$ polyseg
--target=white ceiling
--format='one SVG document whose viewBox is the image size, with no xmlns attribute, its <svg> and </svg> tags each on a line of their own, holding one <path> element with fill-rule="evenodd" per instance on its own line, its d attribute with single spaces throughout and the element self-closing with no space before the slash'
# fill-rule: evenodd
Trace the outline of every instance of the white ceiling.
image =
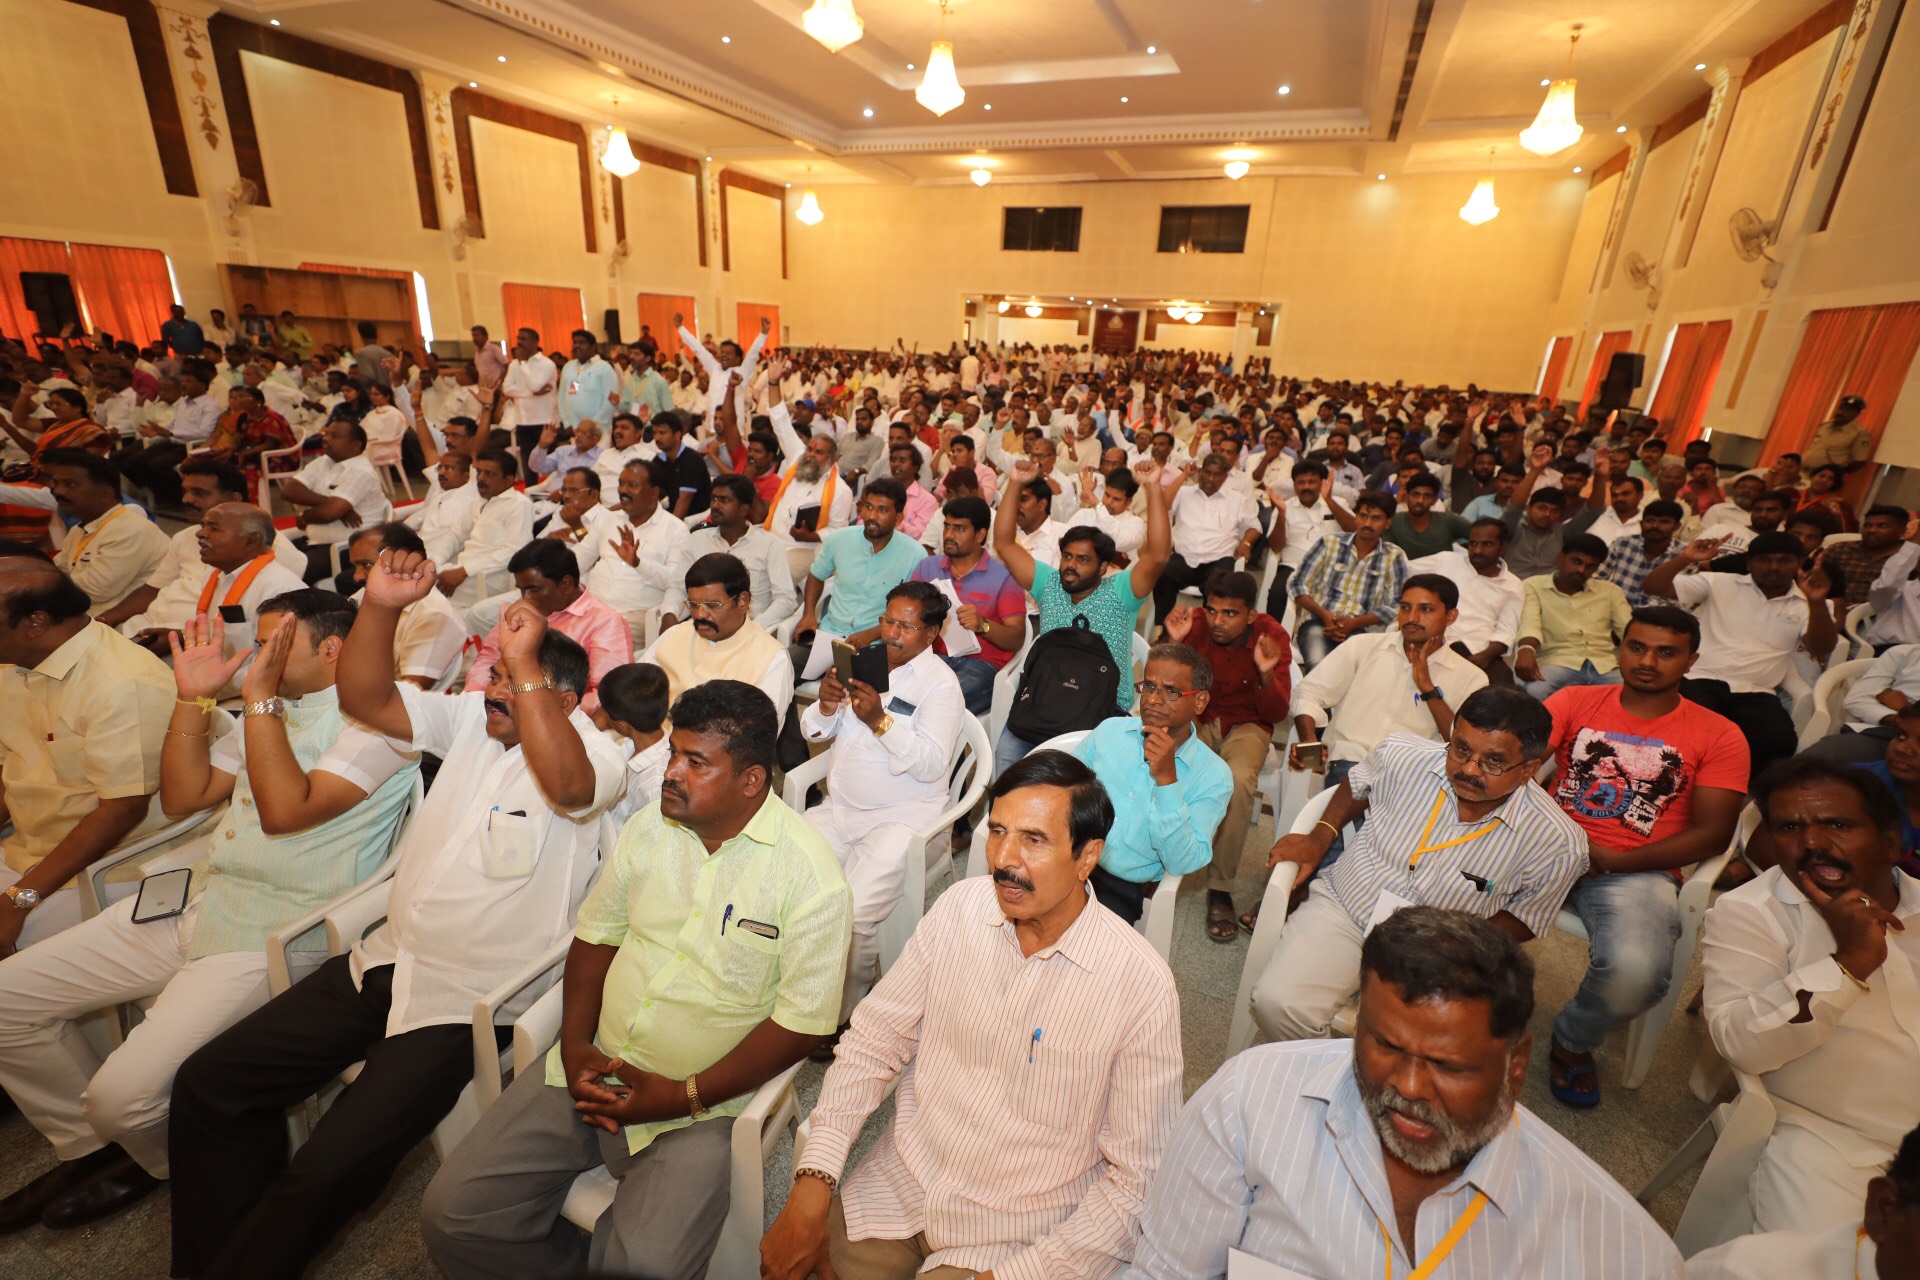
<svg viewBox="0 0 1920 1280">
<path fill-rule="evenodd" d="M 1818 0 L 953 0 L 946 25 L 967 102 L 937 118 L 911 96 L 942 22 L 937 0 L 855 0 L 866 36 L 834 55 L 800 29 L 808 0 L 254 0 L 225 7 L 315 39 L 477 83 L 487 92 L 565 116 L 606 123 L 618 93 L 620 119 L 635 136 L 778 182 L 955 183 L 984 160 L 999 181 L 1119 180 L 1214 175 L 1232 149 L 1245 152 L 1256 173 L 1343 174 L 1447 171 L 1494 168 L 1593 166 L 1619 148 L 1616 127 L 1650 128 L 1703 90 L 1703 78 L 1726 60 L 1750 57 L 1820 6 Z M 1585 24 L 1574 66 L 1579 117 L 1588 134 L 1573 149 L 1542 160 L 1514 142 L 1565 65 L 1573 23 Z M 1409 57 L 1419 23 L 1419 56 Z"/>
</svg>

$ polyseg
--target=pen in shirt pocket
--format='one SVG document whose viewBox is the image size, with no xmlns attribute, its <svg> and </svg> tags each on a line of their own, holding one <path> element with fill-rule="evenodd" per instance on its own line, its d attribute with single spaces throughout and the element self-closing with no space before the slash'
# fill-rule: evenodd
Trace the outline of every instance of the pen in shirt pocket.
<svg viewBox="0 0 1920 1280">
<path fill-rule="evenodd" d="M 1490 879 L 1472 872 L 1463 869 L 1460 873 L 1464 879 L 1468 881 L 1479 891 L 1483 893 L 1491 893 L 1494 889 L 1494 884 Z"/>
<path fill-rule="evenodd" d="M 734 909 L 734 905 L 729 903 L 724 910 L 720 932 L 723 937 L 728 922 Z"/>
<path fill-rule="evenodd" d="M 1042 1028 L 1035 1028 L 1030 1038 L 1027 1062 L 1030 1066 L 1034 1060 L 1034 1053 L 1041 1040 L 1042 1034 Z"/>
</svg>

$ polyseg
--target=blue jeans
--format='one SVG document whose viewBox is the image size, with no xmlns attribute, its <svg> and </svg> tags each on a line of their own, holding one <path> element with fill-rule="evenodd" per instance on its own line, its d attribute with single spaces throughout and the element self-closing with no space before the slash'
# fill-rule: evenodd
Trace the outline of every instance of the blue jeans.
<svg viewBox="0 0 1920 1280">
<path fill-rule="evenodd" d="M 1304 674 L 1323 660 L 1333 646 L 1326 635 L 1323 627 L 1316 617 L 1306 616 L 1298 619 L 1294 639 L 1295 648 Z"/>
<path fill-rule="evenodd" d="M 990 714 L 994 680 L 999 671 L 991 663 L 971 655 L 958 657 L 941 655 L 942 659 L 955 675 L 962 690 L 967 710 L 974 715 L 984 717 Z"/>
<path fill-rule="evenodd" d="M 1662 870 L 1589 877 L 1576 882 L 1565 904 L 1580 917 L 1590 936 L 1590 964 L 1574 997 L 1555 1018 L 1553 1041 L 1571 1052 L 1596 1052 L 1611 1030 L 1632 1020 L 1661 1001 L 1672 979 L 1675 946 L 1681 932 L 1677 878 Z"/>
<path fill-rule="evenodd" d="M 1536 699 L 1543 701 L 1553 693 L 1563 688 L 1574 686 L 1614 685 L 1623 683 L 1617 670 L 1607 673 L 1597 672 L 1591 660 L 1585 660 L 1580 668 L 1540 664 L 1542 680 L 1524 682 L 1524 689 Z"/>
<path fill-rule="evenodd" d="M 995 746 L 993 775 L 996 779 L 1005 769 L 1031 752 L 1038 744 L 1029 742 L 1016 736 L 1009 730 L 1003 729 L 999 739 Z"/>
<path fill-rule="evenodd" d="M 1358 762 L 1345 760 L 1329 760 L 1325 771 L 1324 784 L 1326 788 L 1335 788 L 1343 782 Z M 1316 876 L 1323 873 L 1335 863 L 1344 851 L 1344 832 L 1336 832 L 1326 854 L 1315 872 Z M 1356 827 L 1364 824 L 1365 814 L 1355 823 Z"/>
</svg>

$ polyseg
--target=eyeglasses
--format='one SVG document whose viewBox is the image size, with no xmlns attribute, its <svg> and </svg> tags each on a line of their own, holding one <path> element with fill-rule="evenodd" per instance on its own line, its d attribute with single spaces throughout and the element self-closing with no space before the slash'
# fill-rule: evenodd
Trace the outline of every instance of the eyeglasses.
<svg viewBox="0 0 1920 1280">
<path fill-rule="evenodd" d="M 877 625 L 884 629 L 890 628 L 896 630 L 906 632 L 914 632 L 928 629 L 924 623 L 902 621 L 887 615 L 882 615 L 878 620 Z"/>
<path fill-rule="evenodd" d="M 1197 694 L 1201 690 L 1181 689 L 1175 686 L 1164 686 L 1150 682 L 1142 681 L 1135 684 L 1134 689 L 1138 698 L 1157 700 L 1174 701 Z"/>
<path fill-rule="evenodd" d="M 1525 761 L 1507 763 L 1498 758 L 1476 757 L 1457 741 L 1450 741 L 1447 745 L 1446 752 L 1450 761 L 1457 765 L 1472 765 L 1481 773 L 1490 778 L 1500 777 L 1524 765 Z"/>
<path fill-rule="evenodd" d="M 728 598 L 715 602 L 702 602 L 689 599 L 687 603 L 690 614 L 700 616 L 716 616 L 736 603 L 736 598 Z"/>
</svg>

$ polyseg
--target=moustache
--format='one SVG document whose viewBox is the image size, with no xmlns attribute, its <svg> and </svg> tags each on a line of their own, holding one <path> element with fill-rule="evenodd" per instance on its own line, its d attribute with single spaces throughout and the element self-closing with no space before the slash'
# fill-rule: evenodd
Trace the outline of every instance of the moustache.
<svg viewBox="0 0 1920 1280">
<path fill-rule="evenodd" d="M 663 780 L 660 789 L 662 795 L 671 795 L 678 799 L 684 800 L 686 796 L 684 789 L 678 784 L 671 781 Z"/>
<path fill-rule="evenodd" d="M 1485 789 L 1485 781 L 1463 773 L 1453 773 L 1448 776 L 1456 789 L 1477 791 Z"/>
<path fill-rule="evenodd" d="M 496 713 L 510 718 L 512 714 L 510 707 L 504 700 L 496 699 L 486 699 L 484 703 L 484 709 L 490 713 Z"/>
<path fill-rule="evenodd" d="M 717 633 L 718 628 L 716 623 L 706 618 L 696 618 L 693 623 L 695 630 L 703 634 L 712 633 Z"/>
<path fill-rule="evenodd" d="M 1016 871 L 1010 868 L 1002 868 L 992 871 L 992 877 L 996 884 L 1009 886 L 1025 891 L 1031 892 L 1035 886 Z"/>
</svg>

